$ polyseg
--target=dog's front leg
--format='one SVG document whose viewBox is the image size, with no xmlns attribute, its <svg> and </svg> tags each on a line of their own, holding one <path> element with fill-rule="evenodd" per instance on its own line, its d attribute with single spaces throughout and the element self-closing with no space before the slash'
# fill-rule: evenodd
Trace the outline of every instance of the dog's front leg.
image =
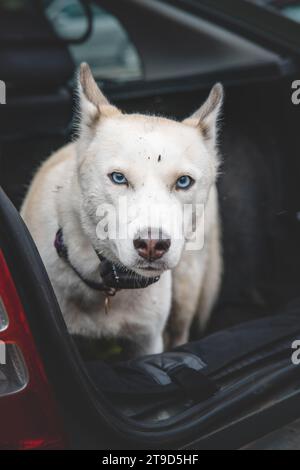
<svg viewBox="0 0 300 470">
<path fill-rule="evenodd" d="M 136 355 L 137 357 L 145 355 L 161 354 L 164 350 L 164 346 L 163 337 L 162 333 L 158 333 L 156 334 L 152 334 L 146 337 L 141 338 L 137 338 L 135 342 L 136 346 Z"/>
<path fill-rule="evenodd" d="M 164 345 L 162 333 L 157 335 L 153 335 L 150 339 L 148 350 L 149 349 L 148 355 L 149 354 L 159 354 L 163 352 L 164 350 Z"/>
</svg>

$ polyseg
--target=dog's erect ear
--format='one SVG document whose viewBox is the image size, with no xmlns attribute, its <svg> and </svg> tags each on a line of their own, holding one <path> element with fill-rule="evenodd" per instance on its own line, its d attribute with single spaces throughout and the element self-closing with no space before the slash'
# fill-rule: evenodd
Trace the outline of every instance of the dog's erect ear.
<svg viewBox="0 0 300 470">
<path fill-rule="evenodd" d="M 195 127 L 198 127 L 200 131 L 204 138 L 210 145 L 215 146 L 216 142 L 217 130 L 218 119 L 220 115 L 221 110 L 224 98 L 224 90 L 222 85 L 218 82 L 212 89 L 208 98 L 201 108 L 195 112 L 192 116 L 184 121 L 185 124 L 191 125 Z"/>
<path fill-rule="evenodd" d="M 79 80 L 79 89 L 80 99 L 81 117 L 82 123 L 87 126 L 92 127 L 100 120 L 102 116 L 110 116 L 120 114 L 120 111 L 115 107 L 110 104 L 99 88 L 93 76 L 90 68 L 88 64 L 82 63 L 80 67 Z"/>
</svg>

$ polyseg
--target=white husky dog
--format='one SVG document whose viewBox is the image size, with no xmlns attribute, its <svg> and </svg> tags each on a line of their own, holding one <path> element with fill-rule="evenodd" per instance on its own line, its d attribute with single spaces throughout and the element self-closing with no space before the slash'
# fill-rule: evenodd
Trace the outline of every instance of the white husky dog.
<svg viewBox="0 0 300 470">
<path fill-rule="evenodd" d="M 124 338 L 136 345 L 137 354 L 161 353 L 165 348 L 177 346 L 187 341 L 191 325 L 196 314 L 202 327 L 206 324 L 219 291 L 222 268 L 216 183 L 219 162 L 216 148 L 217 122 L 223 99 L 223 88 L 219 84 L 214 87 L 207 101 L 195 114 L 183 122 L 152 116 L 124 114 L 108 102 L 99 89 L 87 64 L 81 64 L 79 84 L 80 102 L 80 131 L 77 141 L 63 148 L 43 164 L 32 183 L 22 209 L 22 215 L 36 243 L 51 280 L 70 333 L 97 338 Z M 128 225 L 128 237 L 111 236 L 111 228 L 107 228 L 107 237 L 99 236 L 103 206 L 108 210 L 108 222 L 116 214 L 116 226 Z M 204 228 L 204 245 L 196 250 L 187 248 L 188 234 Z M 119 209 L 121 200 L 126 200 L 129 214 L 126 221 Z M 186 223 L 181 225 L 183 209 L 189 206 L 193 208 L 184 218 Z M 155 213 L 157 222 L 149 222 L 149 213 Z M 108 296 L 115 293 L 109 308 L 107 313 Z M 179 237 L 178 226 L 185 225 Z M 205 209 L 197 211 L 196 206 Z M 145 288 L 136 288 L 140 284 Z"/>
</svg>

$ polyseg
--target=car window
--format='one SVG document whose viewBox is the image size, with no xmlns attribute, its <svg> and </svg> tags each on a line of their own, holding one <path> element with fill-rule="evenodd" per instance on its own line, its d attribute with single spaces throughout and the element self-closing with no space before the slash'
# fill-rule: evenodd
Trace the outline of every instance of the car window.
<svg viewBox="0 0 300 470">
<path fill-rule="evenodd" d="M 122 25 L 115 17 L 96 5 L 92 4 L 91 6 L 93 17 L 93 32 L 89 38 L 81 44 L 69 44 L 70 51 L 75 62 L 78 66 L 82 62 L 88 62 L 92 69 L 96 78 L 104 80 L 122 81 L 142 78 L 142 71 L 141 62 L 136 49 Z M 87 28 L 87 20 L 85 12 L 78 0 L 49 0 L 44 2 L 45 9 L 47 16 L 52 23 L 59 36 L 68 40 L 81 37 L 85 32 Z"/>
<path fill-rule="evenodd" d="M 296 22 L 300 22 L 300 0 L 245 0 L 247 1 L 268 9 L 270 9 L 287 17 Z"/>
</svg>

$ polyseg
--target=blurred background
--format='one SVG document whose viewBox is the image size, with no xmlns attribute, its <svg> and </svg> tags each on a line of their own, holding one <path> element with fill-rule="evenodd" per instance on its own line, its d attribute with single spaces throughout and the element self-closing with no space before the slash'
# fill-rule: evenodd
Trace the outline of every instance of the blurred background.
<svg viewBox="0 0 300 470">
<path fill-rule="evenodd" d="M 88 62 L 99 79 L 118 80 L 127 80 L 141 78 L 143 74 L 141 61 L 137 49 L 130 39 L 126 30 L 114 15 L 92 2 L 90 8 L 93 19 L 93 30 L 90 35 L 86 34 L 89 29 L 88 22 L 89 16 L 83 2 L 76 0 L 0 0 L 0 12 L 2 16 L 9 12 L 16 15 L 32 10 L 43 9 L 45 14 L 53 26 L 59 37 L 70 41 L 69 50 L 76 65 L 84 61 Z M 240 0 L 241 3 L 249 2 L 287 17 L 300 23 L 300 0 Z M 77 40 L 78 44 L 71 44 Z"/>
<path fill-rule="evenodd" d="M 300 259 L 300 191 L 299 128 L 300 108 L 291 104 L 292 82 L 300 78 L 300 0 L 135 0 L 0 0 L 0 79 L 7 84 L 7 105 L 0 105 L 0 184 L 18 209 L 37 167 L 52 153 L 74 137 L 74 119 L 76 115 L 76 72 L 81 61 L 88 62 L 105 94 L 124 111 L 154 113 L 182 119 L 199 107 L 216 81 L 221 81 L 225 85 L 226 95 L 219 150 L 223 161 L 219 187 L 222 218 L 225 271 L 221 298 L 210 326 L 212 330 L 275 312 L 298 295 Z"/>
</svg>

